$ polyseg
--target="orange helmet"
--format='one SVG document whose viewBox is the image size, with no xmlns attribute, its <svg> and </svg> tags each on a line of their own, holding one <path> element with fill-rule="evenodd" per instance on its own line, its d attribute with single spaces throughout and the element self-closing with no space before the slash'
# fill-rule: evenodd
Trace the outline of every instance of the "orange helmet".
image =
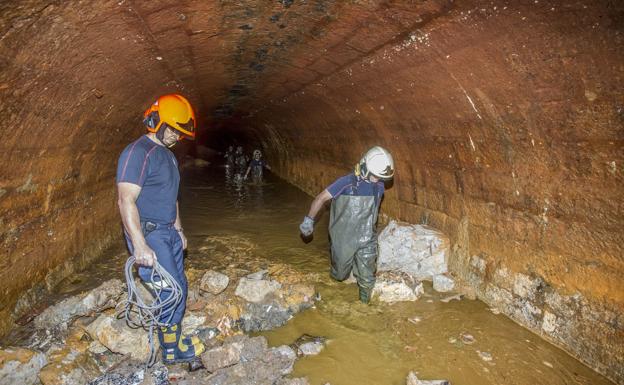
<svg viewBox="0 0 624 385">
<path fill-rule="evenodd" d="M 177 131 L 181 134 L 181 138 L 195 139 L 196 120 L 192 106 L 186 98 L 178 94 L 168 94 L 159 97 L 144 113 L 144 122 L 149 132 L 158 132 L 164 122 L 167 126 Z"/>
</svg>

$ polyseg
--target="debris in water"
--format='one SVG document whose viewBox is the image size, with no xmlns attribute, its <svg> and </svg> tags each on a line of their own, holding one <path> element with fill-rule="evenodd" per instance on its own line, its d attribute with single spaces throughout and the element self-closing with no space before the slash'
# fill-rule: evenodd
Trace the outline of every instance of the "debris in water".
<svg viewBox="0 0 624 385">
<path fill-rule="evenodd" d="M 546 361 L 543 361 L 543 364 L 548 367 L 551 368 L 553 368 L 553 366 L 550 362 Z"/>
<path fill-rule="evenodd" d="M 460 336 L 460 338 L 463 343 L 468 345 L 472 344 L 477 341 L 476 340 L 474 336 L 470 334 L 466 333 L 461 333 Z"/>
<path fill-rule="evenodd" d="M 492 361 L 493 357 L 492 357 L 491 353 L 487 352 L 482 352 L 478 350 L 477 351 L 477 352 L 482 360 L 487 362 Z"/>
<path fill-rule="evenodd" d="M 408 321 L 413 324 L 418 324 L 423 319 L 419 318 L 421 317 L 415 316 L 411 318 L 408 318 Z"/>
<path fill-rule="evenodd" d="M 496 315 L 500 314 L 500 310 L 498 309 L 493 307 L 493 308 L 488 309 L 492 312 L 492 313 Z"/>
<path fill-rule="evenodd" d="M 441 302 L 447 303 L 451 301 L 452 300 L 460 300 L 462 299 L 462 295 L 461 294 L 457 294 L 455 295 L 454 295 L 441 299 Z"/>
</svg>

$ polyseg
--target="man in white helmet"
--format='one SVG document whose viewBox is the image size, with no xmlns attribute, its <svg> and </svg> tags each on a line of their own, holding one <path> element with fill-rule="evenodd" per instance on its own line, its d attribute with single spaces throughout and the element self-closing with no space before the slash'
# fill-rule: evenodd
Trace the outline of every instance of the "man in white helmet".
<svg viewBox="0 0 624 385">
<path fill-rule="evenodd" d="M 352 270 L 358 282 L 360 302 L 369 303 L 375 280 L 377 253 L 377 238 L 376 225 L 379 208 L 384 192 L 384 182 L 393 178 L 394 172 L 394 164 L 391 154 L 382 147 L 376 146 L 367 151 L 355 168 L 354 172 L 339 178 L 317 196 L 312 203 L 308 214 L 300 225 L 300 230 L 303 236 L 308 237 L 313 234 L 315 217 L 327 201 L 332 200 L 329 229 L 331 241 L 331 276 L 338 281 L 347 280 Z"/>
</svg>

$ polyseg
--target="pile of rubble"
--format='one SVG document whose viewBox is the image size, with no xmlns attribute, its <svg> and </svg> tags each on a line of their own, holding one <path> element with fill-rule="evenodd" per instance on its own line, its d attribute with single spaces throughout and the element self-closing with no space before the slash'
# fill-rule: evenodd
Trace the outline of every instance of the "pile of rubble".
<svg viewBox="0 0 624 385">
<path fill-rule="evenodd" d="M 264 337 L 249 338 L 242 333 L 269 330 L 283 325 L 295 314 L 314 305 L 317 298 L 314 287 L 306 282 L 304 275 L 284 265 L 275 264 L 264 270 L 243 276 L 225 274 L 211 270 L 200 272 L 194 271 L 189 278 L 189 294 L 183 328 L 186 334 L 196 334 L 208 347 L 201 357 L 205 369 L 190 373 L 184 368 L 167 367 L 158 364 L 148 369 L 144 367 L 150 353 L 147 331 L 140 329 L 132 329 L 120 315 L 126 295 L 125 284 L 116 279 L 105 282 L 91 291 L 65 299 L 40 313 L 32 323 L 32 333 L 22 347 L 13 347 L 0 350 L 0 385 L 29 384 L 60 385 L 107 384 L 167 384 L 173 378 L 187 384 L 305 384 L 304 380 L 282 378 L 291 372 L 295 360 L 304 353 L 288 346 L 269 348 Z M 149 296 L 149 291 L 143 287 L 142 295 Z"/>
</svg>

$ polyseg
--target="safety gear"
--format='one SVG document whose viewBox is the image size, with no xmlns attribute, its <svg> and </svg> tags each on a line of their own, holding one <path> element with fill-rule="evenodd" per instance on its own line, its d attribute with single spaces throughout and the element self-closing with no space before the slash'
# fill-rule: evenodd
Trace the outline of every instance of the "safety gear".
<svg viewBox="0 0 624 385">
<path fill-rule="evenodd" d="M 369 304 L 371 299 L 372 289 L 365 289 L 361 287 L 359 289 L 359 300 L 364 304 Z"/>
<path fill-rule="evenodd" d="M 196 337 L 198 344 L 192 343 L 192 338 L 190 339 L 181 334 L 181 324 L 175 324 L 169 327 L 163 327 L 159 329 L 158 336 L 162 350 L 163 360 L 164 363 L 169 364 L 193 361 L 203 353 L 205 349 L 205 347 L 201 341 Z"/>
<path fill-rule="evenodd" d="M 196 121 L 193 109 L 189 101 L 181 95 L 177 94 L 168 94 L 160 97 L 145 111 L 143 121 L 149 132 L 157 133 L 164 132 L 164 127 L 169 127 L 175 130 L 184 138 L 195 139 Z"/>
<path fill-rule="evenodd" d="M 255 159 L 259 159 L 262 155 L 261 151 L 258 149 L 257 149 L 253 151 L 253 158 Z"/>
<path fill-rule="evenodd" d="M 303 221 L 300 225 L 299 228 L 303 236 L 309 237 L 313 233 L 314 229 L 314 220 L 308 216 L 305 216 Z"/>
<path fill-rule="evenodd" d="M 390 152 L 379 146 L 374 146 L 365 153 L 355 168 L 355 175 L 367 178 L 371 174 L 381 179 L 386 180 L 391 179 L 394 174 L 394 162 Z"/>
<path fill-rule="evenodd" d="M 352 270 L 360 288 L 361 299 L 370 300 L 370 291 L 374 288 L 377 257 L 377 241 L 376 226 L 378 211 L 377 192 L 370 196 L 340 195 L 333 200 L 330 213 L 330 223 L 329 230 L 331 242 L 331 276 L 338 281 L 343 281 L 349 277 Z"/>
</svg>

